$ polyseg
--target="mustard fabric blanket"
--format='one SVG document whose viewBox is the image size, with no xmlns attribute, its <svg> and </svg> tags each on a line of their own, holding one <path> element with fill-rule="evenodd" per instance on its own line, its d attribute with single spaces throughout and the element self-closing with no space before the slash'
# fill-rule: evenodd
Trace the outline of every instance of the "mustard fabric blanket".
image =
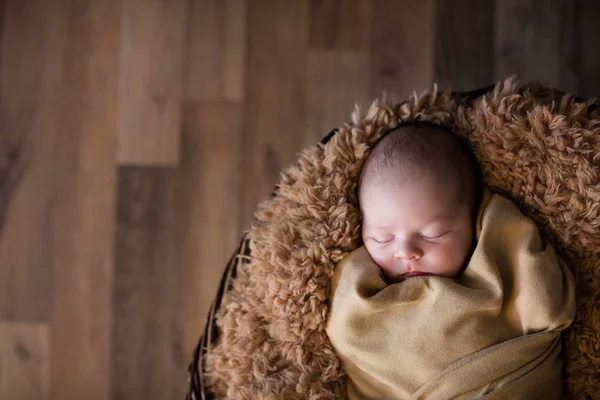
<svg viewBox="0 0 600 400">
<path fill-rule="evenodd" d="M 332 282 L 331 307 L 326 332 L 348 375 L 347 387 L 349 399 L 468 399 L 475 398 L 498 399 L 560 399 L 562 390 L 561 381 L 560 332 L 571 324 L 575 311 L 574 280 L 572 274 L 550 245 L 542 242 L 535 224 L 520 212 L 517 206 L 509 200 L 486 189 L 478 215 L 476 228 L 477 244 L 467 267 L 461 276 L 453 279 L 433 276 L 414 277 L 402 282 L 389 285 L 382 279 L 379 268 L 371 259 L 363 245 L 338 264 Z"/>
</svg>

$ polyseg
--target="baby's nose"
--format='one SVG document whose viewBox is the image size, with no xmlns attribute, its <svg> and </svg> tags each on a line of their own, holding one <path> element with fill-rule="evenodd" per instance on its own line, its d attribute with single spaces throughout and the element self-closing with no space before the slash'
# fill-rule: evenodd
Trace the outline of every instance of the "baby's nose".
<svg viewBox="0 0 600 400">
<path fill-rule="evenodd" d="M 409 243 L 407 244 L 400 244 L 396 250 L 395 258 L 400 259 L 409 260 L 413 259 L 418 260 L 423 257 L 423 251 L 419 247 Z"/>
</svg>

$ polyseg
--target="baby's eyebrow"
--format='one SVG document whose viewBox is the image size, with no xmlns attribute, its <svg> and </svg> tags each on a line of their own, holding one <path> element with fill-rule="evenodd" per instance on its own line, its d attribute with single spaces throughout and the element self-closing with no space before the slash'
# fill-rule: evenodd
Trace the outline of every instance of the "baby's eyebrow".
<svg viewBox="0 0 600 400">
<path fill-rule="evenodd" d="M 456 216 L 453 215 L 440 215 L 433 218 L 432 221 L 442 221 L 452 219 Z"/>
<path fill-rule="evenodd" d="M 368 231 L 375 230 L 385 230 L 389 229 L 389 226 L 385 225 L 377 225 L 368 227 L 367 228 Z"/>
<path fill-rule="evenodd" d="M 440 214 L 431 219 L 426 223 L 421 226 L 425 228 L 432 224 L 440 222 L 448 222 L 454 219 L 456 216 L 452 214 Z M 390 229 L 390 226 L 386 224 L 376 225 L 370 224 L 365 227 L 367 231 L 378 230 L 386 230 Z"/>
<path fill-rule="evenodd" d="M 440 215 L 431 219 L 425 226 L 427 226 L 437 222 L 447 222 L 454 219 L 456 217 L 453 215 Z"/>
</svg>

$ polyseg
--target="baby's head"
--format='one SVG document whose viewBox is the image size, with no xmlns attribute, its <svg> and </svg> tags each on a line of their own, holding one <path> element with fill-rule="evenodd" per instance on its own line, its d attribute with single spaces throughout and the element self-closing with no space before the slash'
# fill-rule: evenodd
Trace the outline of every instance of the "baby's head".
<svg viewBox="0 0 600 400">
<path fill-rule="evenodd" d="M 453 277 L 459 273 L 469 258 L 474 239 L 475 220 L 479 206 L 481 189 L 479 170 L 476 162 L 467 145 L 459 138 L 443 128 L 429 123 L 418 122 L 404 125 L 388 133 L 375 145 L 362 170 L 359 185 L 359 198 L 362 215 L 362 237 L 368 252 L 381 269 L 386 279 L 391 282 L 401 281 L 411 276 L 428 274 Z"/>
</svg>

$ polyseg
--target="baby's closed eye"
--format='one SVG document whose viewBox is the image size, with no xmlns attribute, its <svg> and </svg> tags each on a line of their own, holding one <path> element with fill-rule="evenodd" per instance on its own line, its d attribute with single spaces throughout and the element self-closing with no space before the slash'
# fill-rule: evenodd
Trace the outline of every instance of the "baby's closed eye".
<svg viewBox="0 0 600 400">
<path fill-rule="evenodd" d="M 424 239 L 434 239 L 441 238 L 451 232 L 449 231 L 444 231 L 446 232 L 438 233 L 432 233 L 425 235 L 420 236 Z"/>
<path fill-rule="evenodd" d="M 371 239 L 377 243 L 382 244 L 384 244 L 392 242 L 394 239 L 393 237 L 387 238 L 376 238 L 372 237 L 374 238 L 369 238 Z"/>
<path fill-rule="evenodd" d="M 448 237 L 451 232 L 452 231 L 445 231 L 447 232 L 433 234 L 423 235 L 422 234 L 421 239 L 427 242 L 432 243 L 434 244 L 444 240 Z"/>
</svg>

